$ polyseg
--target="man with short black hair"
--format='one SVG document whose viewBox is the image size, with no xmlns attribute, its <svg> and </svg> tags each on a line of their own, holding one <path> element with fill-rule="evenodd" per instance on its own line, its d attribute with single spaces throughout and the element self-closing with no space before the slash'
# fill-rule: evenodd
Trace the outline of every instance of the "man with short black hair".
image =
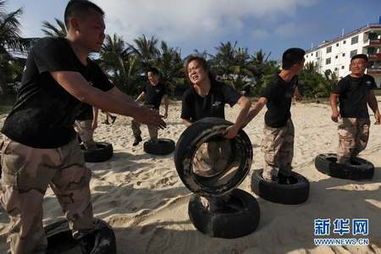
<svg viewBox="0 0 381 254">
<path fill-rule="evenodd" d="M 368 61 L 368 57 L 364 54 L 358 54 L 351 57 L 350 68 L 351 73 L 340 80 L 330 97 L 330 103 L 332 111 L 331 119 L 337 123 L 340 117 L 342 120 L 338 127 L 339 143 L 337 151 L 337 163 L 349 163 L 362 151 L 366 148 L 369 136 L 370 120 L 367 105 L 373 110 L 377 125 L 381 123 L 381 117 L 373 90 L 376 86 L 375 80 L 372 76 L 365 74 Z M 340 112 L 337 107 L 337 99 L 339 99 Z"/>
<path fill-rule="evenodd" d="M 4 209 L 10 216 L 12 224 L 9 231 L 8 236 L 12 253 L 46 253 L 47 242 L 42 222 L 43 210 L 42 204 L 47 187 L 50 185 L 62 207 L 74 236 L 85 249 L 83 253 L 89 253 L 87 237 L 95 229 L 89 184 L 92 172 L 86 167 L 73 127 L 74 121 L 83 103 L 116 113 L 132 117 L 137 121 L 158 127 L 166 127 L 158 113 L 139 106 L 133 99 L 123 93 L 110 83 L 106 76 L 97 64 L 87 57 L 92 52 L 99 52 L 105 36 L 104 12 L 93 3 L 83 0 L 75 0 L 68 3 L 65 12 L 65 21 L 68 32 L 66 38 L 42 38 L 30 49 L 17 100 L 8 116 L 1 131 L 5 135 L 1 147 L 1 163 L 2 169 L 0 201 Z"/>
<path fill-rule="evenodd" d="M 292 169 L 291 162 L 292 164 L 294 145 L 294 126 L 291 117 L 290 109 L 293 95 L 300 96 L 297 89 L 298 79 L 298 73 L 303 69 L 305 50 L 298 48 L 290 48 L 283 53 L 282 60 L 282 70 L 274 76 L 273 80 L 265 89 L 258 101 L 251 108 L 247 117 L 246 123 L 252 120 L 260 111 L 266 105 L 268 109 L 265 115 L 265 120 L 264 135 L 261 146 L 265 156 L 264 157 L 263 179 L 267 181 L 273 181 L 278 180 L 279 183 L 288 183 Z"/>
<path fill-rule="evenodd" d="M 165 110 L 164 114 L 164 118 L 167 118 L 168 114 L 168 99 L 166 85 L 160 82 L 160 74 L 157 68 L 152 67 L 147 70 L 147 77 L 150 84 L 146 84 L 143 90 L 139 95 L 136 100 L 136 102 L 144 102 L 145 106 L 159 112 L 159 110 L 162 100 L 164 100 Z M 133 145 L 134 146 L 138 145 L 142 140 L 141 136 L 140 123 L 136 121 L 132 120 L 131 125 L 133 133 L 135 139 Z M 157 140 L 158 134 L 158 129 L 151 126 L 148 126 L 149 135 L 151 140 Z"/>
</svg>

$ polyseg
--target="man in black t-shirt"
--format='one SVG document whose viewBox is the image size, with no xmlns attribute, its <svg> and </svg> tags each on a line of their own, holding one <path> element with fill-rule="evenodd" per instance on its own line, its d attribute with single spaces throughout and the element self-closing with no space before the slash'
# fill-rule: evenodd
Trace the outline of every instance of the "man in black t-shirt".
<svg viewBox="0 0 381 254">
<path fill-rule="evenodd" d="M 376 99 L 373 90 L 376 86 L 374 78 L 364 73 L 368 62 L 368 57 L 364 54 L 359 54 L 351 57 L 350 69 L 351 73 L 340 80 L 330 97 L 330 103 L 332 110 L 332 114 L 331 118 L 334 122 L 338 122 L 339 116 L 342 120 L 338 127 L 339 143 L 337 153 L 337 163 L 350 163 L 352 159 L 356 157 L 361 151 L 365 149 L 368 141 L 370 123 L 367 105 L 373 110 L 377 125 L 381 123 L 381 118 Z M 337 108 L 337 99 L 339 99 L 340 113 Z"/>
<path fill-rule="evenodd" d="M 268 181 L 273 181 L 277 180 L 280 183 L 288 183 L 292 168 L 291 165 L 293 157 L 294 143 L 294 126 L 291 117 L 290 109 L 293 95 L 298 96 L 297 83 L 298 79 L 297 74 L 303 69 L 304 63 L 304 58 L 305 50 L 298 48 L 290 48 L 283 53 L 282 60 L 282 68 L 281 72 L 276 74 L 273 80 L 266 88 L 256 104 L 252 106 L 246 120 L 247 123 L 253 119 L 262 109 L 266 105 L 268 109 L 265 115 L 265 120 L 264 135 L 261 146 L 264 153 L 264 159 L 263 178 Z"/>
<path fill-rule="evenodd" d="M 229 159 L 231 155 L 231 142 L 227 139 L 233 139 L 242 127 L 251 104 L 247 98 L 241 95 L 235 90 L 232 87 L 216 81 L 210 72 L 206 60 L 198 56 L 191 56 L 187 58 L 185 65 L 185 72 L 186 76 L 192 85 L 184 94 L 182 100 L 182 108 L 181 117 L 185 126 L 190 126 L 195 122 L 206 117 L 212 117 L 225 118 L 225 111 L 224 113 L 225 104 L 229 104 L 231 107 L 238 103 L 241 109 L 236 119 L 235 123 L 226 130 L 225 139 L 207 142 L 201 145 L 196 152 L 193 163 L 193 172 L 197 175 L 208 177 L 215 175 L 226 169 L 230 162 Z M 202 202 L 209 210 L 213 211 L 224 205 L 229 199 L 229 194 L 218 198 L 209 196 L 207 197 L 202 197 Z"/>
<path fill-rule="evenodd" d="M 0 197 L 0 201 L 5 211 L 10 215 L 12 224 L 8 236 L 12 253 L 45 253 L 47 242 L 42 222 L 43 216 L 42 202 L 48 185 L 52 188 L 58 199 L 75 237 L 85 247 L 91 245 L 86 243 L 87 235 L 95 230 L 89 184 L 91 172 L 85 165 L 83 155 L 79 147 L 73 127 L 74 121 L 83 102 L 84 103 L 109 111 L 133 117 L 140 122 L 160 127 L 166 127 L 158 113 L 139 106 L 135 101 L 112 85 L 96 63 L 88 58 L 89 53 L 99 51 L 105 36 L 104 12 L 92 2 L 84 0 L 68 1 L 65 11 L 65 23 L 68 31 L 67 38 L 45 38 L 38 41 L 30 50 L 17 100 L 5 121 L 1 132 L 5 135 L 1 146 L 1 161 L 2 171 Z M 83 253 L 91 253 L 87 248 Z"/>
<path fill-rule="evenodd" d="M 79 114 L 77 116 L 74 125 L 74 127 L 85 149 L 90 150 L 96 149 L 97 147 L 96 143 L 93 138 L 94 131 L 97 127 L 98 117 L 98 109 L 87 104 L 83 104 Z"/>
<path fill-rule="evenodd" d="M 135 101 L 140 102 L 144 101 L 145 106 L 159 112 L 159 108 L 162 100 L 164 100 L 165 108 L 164 118 L 167 118 L 168 114 L 168 99 L 166 87 L 165 85 L 159 82 L 160 75 L 158 70 L 155 68 L 150 68 L 147 72 L 147 77 L 150 83 L 146 85 L 143 90 Z M 133 134 L 135 138 L 133 145 L 134 146 L 138 145 L 142 140 L 141 136 L 140 123 L 133 120 L 131 123 Z M 156 140 L 158 135 L 158 129 L 153 127 L 149 126 L 148 125 L 148 129 L 151 140 Z"/>
</svg>

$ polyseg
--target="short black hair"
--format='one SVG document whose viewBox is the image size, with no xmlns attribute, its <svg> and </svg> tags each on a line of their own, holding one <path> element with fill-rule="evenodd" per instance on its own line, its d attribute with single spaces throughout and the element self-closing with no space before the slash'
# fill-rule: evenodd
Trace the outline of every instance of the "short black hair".
<svg viewBox="0 0 381 254">
<path fill-rule="evenodd" d="M 154 67 L 151 67 L 147 69 L 146 73 L 148 74 L 150 72 L 154 73 L 155 75 L 160 76 L 160 73 L 158 69 Z"/>
<path fill-rule="evenodd" d="M 299 48 L 289 48 L 283 53 L 282 60 L 282 69 L 288 70 L 289 69 L 295 64 L 301 63 L 304 59 L 305 52 L 303 49 Z"/>
<path fill-rule="evenodd" d="M 364 59 L 367 63 L 368 61 L 368 56 L 365 54 L 358 54 L 354 55 L 351 59 L 351 63 L 354 59 Z"/>
<path fill-rule="evenodd" d="M 90 10 L 94 10 L 102 15 L 104 15 L 104 11 L 98 6 L 90 1 L 86 0 L 70 0 L 65 8 L 64 17 L 65 24 L 67 29 L 69 29 L 69 18 L 74 16 L 75 15 L 81 14 L 82 15 Z"/>
<path fill-rule="evenodd" d="M 185 61 L 184 68 L 184 72 L 187 80 L 190 81 L 188 73 L 188 67 L 190 63 L 190 62 L 195 61 L 208 73 L 208 76 L 211 82 L 215 82 L 216 81 L 216 77 L 215 76 L 211 71 L 208 63 L 206 59 L 203 57 L 199 55 L 195 55 L 191 54 L 192 55 L 187 56 Z"/>
</svg>

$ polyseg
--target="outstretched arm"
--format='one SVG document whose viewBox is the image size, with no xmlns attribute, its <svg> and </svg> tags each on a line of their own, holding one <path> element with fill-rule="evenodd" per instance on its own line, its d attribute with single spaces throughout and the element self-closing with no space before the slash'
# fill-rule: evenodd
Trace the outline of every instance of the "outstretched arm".
<svg viewBox="0 0 381 254">
<path fill-rule="evenodd" d="M 246 117 L 245 121 L 245 125 L 246 125 L 261 111 L 268 101 L 269 100 L 265 97 L 260 97 L 256 103 L 252 105 Z"/>
<path fill-rule="evenodd" d="M 244 124 L 246 119 L 246 117 L 249 111 L 251 104 L 250 100 L 246 97 L 245 96 L 241 96 L 237 102 L 237 103 L 241 108 L 241 109 L 238 115 L 234 124 L 235 125 L 233 125 L 229 127 L 225 136 L 225 137 L 229 139 L 234 138 L 237 134 L 238 132 Z"/>
<path fill-rule="evenodd" d="M 151 110 L 141 107 L 128 96 L 124 94 L 115 87 L 106 92 L 91 86 L 83 77 L 79 72 L 73 72 L 62 71 L 58 72 L 51 72 L 52 77 L 69 93 L 80 101 L 107 111 L 133 117 L 139 122 L 146 124 L 163 128 L 165 127 L 165 123 L 161 118 L 159 114 Z"/>
</svg>

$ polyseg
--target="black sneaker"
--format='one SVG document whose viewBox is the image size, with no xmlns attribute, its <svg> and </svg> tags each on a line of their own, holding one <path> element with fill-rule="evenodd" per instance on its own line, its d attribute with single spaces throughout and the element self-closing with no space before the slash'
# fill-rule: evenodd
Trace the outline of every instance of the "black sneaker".
<svg viewBox="0 0 381 254">
<path fill-rule="evenodd" d="M 115 121 L 117 117 L 115 116 L 111 116 L 111 123 L 113 124 Z"/>
<path fill-rule="evenodd" d="M 142 138 L 140 137 L 136 137 L 138 138 L 135 138 L 133 145 L 133 146 L 137 146 L 142 140 Z"/>
</svg>

